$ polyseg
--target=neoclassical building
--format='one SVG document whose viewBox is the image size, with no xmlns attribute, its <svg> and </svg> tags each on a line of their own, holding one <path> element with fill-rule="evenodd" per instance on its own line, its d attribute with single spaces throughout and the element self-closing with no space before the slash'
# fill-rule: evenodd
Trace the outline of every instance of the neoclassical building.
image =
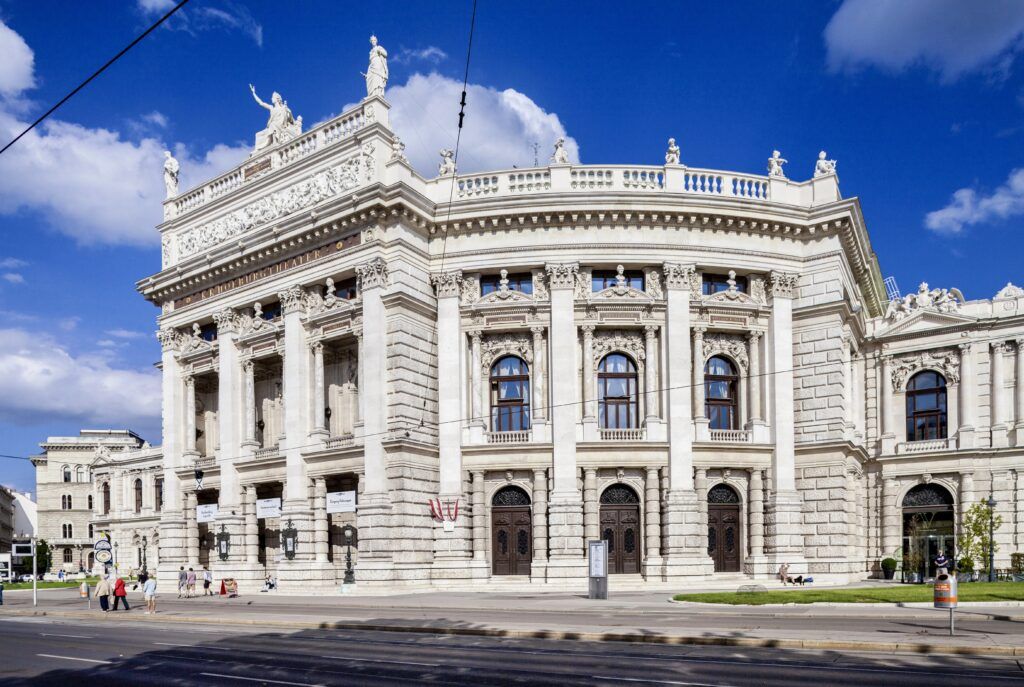
<svg viewBox="0 0 1024 687">
<path fill-rule="evenodd" d="M 1002 515 L 997 567 L 1024 548 L 1024 290 L 1009 285 L 990 300 L 965 300 L 958 290 L 921 287 L 905 297 L 889 299 L 857 198 L 842 197 L 833 160 L 807 161 L 807 181 L 790 180 L 776 151 L 765 175 L 698 169 L 681 163 L 674 143 L 660 165 L 571 165 L 560 143 L 548 166 L 461 175 L 445 150 L 439 176 L 424 179 L 407 163 L 377 83 L 360 104 L 304 133 L 290 112 L 243 164 L 214 179 L 179 193 L 176 163 L 166 168 L 161 271 L 137 283 L 140 293 L 157 306 L 163 388 L 163 446 L 116 455 L 99 485 L 111 484 L 112 504 L 94 502 L 93 524 L 156 542 L 161 579 L 173 578 L 179 566 L 207 565 L 249 587 L 273 573 L 285 590 L 341 584 L 350 525 L 358 585 L 460 585 L 512 578 L 538 584 L 585 584 L 587 540 L 609 541 L 609 571 L 627 581 L 680 584 L 713 576 L 764 577 L 786 562 L 791 570 L 839 580 L 876 574 L 882 557 L 950 550 L 964 509 L 992 494 Z"/>
</svg>

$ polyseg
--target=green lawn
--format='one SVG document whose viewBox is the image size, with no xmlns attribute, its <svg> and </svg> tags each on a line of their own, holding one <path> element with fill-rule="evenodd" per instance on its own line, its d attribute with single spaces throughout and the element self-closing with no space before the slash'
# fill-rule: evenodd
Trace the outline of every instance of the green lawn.
<svg viewBox="0 0 1024 687">
<path fill-rule="evenodd" d="M 52 581 L 37 581 L 37 589 L 68 588 L 78 588 L 81 584 L 82 580 L 69 580 L 64 582 Z M 20 582 L 18 583 L 4 583 L 4 590 L 32 589 L 32 582 Z M 90 587 L 95 587 L 98 577 L 87 577 Z"/>
<path fill-rule="evenodd" d="M 819 602 L 852 603 L 932 602 L 934 589 L 929 585 L 908 585 L 872 588 L 771 590 L 766 592 L 724 592 L 679 594 L 672 597 L 677 601 L 742 605 L 784 604 L 789 603 L 803 604 Z M 976 582 L 972 583 L 960 583 L 958 591 L 958 601 L 1024 601 L 1024 582 L 998 582 L 992 583 Z"/>
</svg>

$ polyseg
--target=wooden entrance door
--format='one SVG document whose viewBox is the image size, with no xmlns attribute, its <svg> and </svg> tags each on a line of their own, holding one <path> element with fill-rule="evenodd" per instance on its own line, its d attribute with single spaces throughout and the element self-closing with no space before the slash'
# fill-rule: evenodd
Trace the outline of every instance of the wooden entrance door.
<svg viewBox="0 0 1024 687">
<path fill-rule="evenodd" d="M 532 521 L 530 507 L 497 507 L 492 509 L 492 571 L 494 575 L 529 575 L 532 561 Z"/>
<path fill-rule="evenodd" d="M 738 504 L 725 504 L 719 505 L 709 504 L 708 511 L 708 555 L 714 560 L 714 572 L 740 572 L 740 513 Z"/>
<path fill-rule="evenodd" d="M 640 569 L 640 529 L 639 506 L 634 504 L 628 505 L 601 505 L 600 517 L 602 539 L 608 542 L 608 574 L 637 574 Z"/>
</svg>

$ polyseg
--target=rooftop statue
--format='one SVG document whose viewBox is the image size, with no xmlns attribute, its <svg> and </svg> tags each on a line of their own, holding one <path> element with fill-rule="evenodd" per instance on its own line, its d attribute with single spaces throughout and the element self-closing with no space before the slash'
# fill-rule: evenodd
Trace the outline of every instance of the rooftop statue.
<svg viewBox="0 0 1024 687">
<path fill-rule="evenodd" d="M 554 144 L 554 151 L 551 160 L 556 164 L 569 164 L 569 158 L 568 151 L 564 148 L 565 140 L 563 137 L 559 137 Z"/>
<path fill-rule="evenodd" d="M 400 160 L 405 162 L 409 162 L 405 155 L 405 145 L 396 134 L 393 139 L 392 146 L 391 160 Z"/>
<path fill-rule="evenodd" d="M 256 134 L 254 152 L 270 146 L 285 142 L 301 134 L 302 128 L 302 118 L 294 119 L 289 107 L 278 92 L 273 92 L 270 105 L 266 103 L 259 98 L 252 84 L 248 85 L 257 104 L 270 112 L 266 128 Z"/>
<path fill-rule="evenodd" d="M 789 161 L 781 157 L 780 151 L 774 150 L 768 161 L 768 170 L 769 176 L 784 178 L 783 165 Z"/>
<path fill-rule="evenodd" d="M 456 172 L 456 166 L 454 158 L 454 152 L 449 149 L 443 149 L 439 152 L 442 159 L 438 169 L 439 176 L 454 176 Z"/>
<path fill-rule="evenodd" d="M 1013 285 L 1012 282 L 1007 282 L 1006 286 L 1001 289 L 994 297 L 996 299 L 1001 299 L 1016 298 L 1024 296 L 1024 288 Z"/>
<path fill-rule="evenodd" d="M 919 310 L 929 310 L 947 313 L 953 313 L 958 312 L 965 299 L 959 289 L 929 289 L 928 283 L 922 282 L 917 292 L 908 294 L 902 298 L 892 299 L 885 314 L 885 319 L 899 321 Z"/>
<path fill-rule="evenodd" d="M 369 65 L 365 75 L 367 92 L 368 97 L 378 96 L 383 97 L 389 76 L 387 61 L 387 51 L 379 45 L 376 35 L 371 35 L 370 39 L 371 49 L 369 53 Z"/>
<path fill-rule="evenodd" d="M 814 174 L 814 178 L 830 175 L 836 173 L 837 161 L 827 159 L 827 155 L 825 151 L 820 151 L 818 157 L 815 167 Z"/>
<path fill-rule="evenodd" d="M 178 162 L 172 155 L 170 151 L 164 151 L 165 158 L 163 168 L 166 193 L 166 198 L 169 199 L 176 197 L 179 191 L 179 176 L 180 166 Z"/>
<path fill-rule="evenodd" d="M 674 138 L 668 138 L 668 147 L 665 156 L 665 164 L 680 164 L 680 148 L 678 147 Z"/>
</svg>

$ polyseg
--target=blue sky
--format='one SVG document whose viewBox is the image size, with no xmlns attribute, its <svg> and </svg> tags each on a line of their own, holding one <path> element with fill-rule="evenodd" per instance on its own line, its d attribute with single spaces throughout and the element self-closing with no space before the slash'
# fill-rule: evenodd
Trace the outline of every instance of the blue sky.
<svg viewBox="0 0 1024 687">
<path fill-rule="evenodd" d="M 619 2 L 565 3 L 480 1 L 460 171 L 531 164 L 535 140 L 545 160 L 556 135 L 569 136 L 573 155 L 584 163 L 659 163 L 669 135 L 678 140 L 685 165 L 761 173 L 773 147 L 782 151 L 790 178 L 808 178 L 820 148 L 837 160 L 843 195 L 860 197 L 883 274 L 895 276 L 905 292 L 923 280 L 942 287 L 960 287 L 968 298 L 990 297 L 1009 280 L 1024 283 L 1022 221 L 1024 206 L 1024 2 L 931 0 L 764 3 L 648 3 L 642 13 Z M 47 435 L 75 434 L 80 427 L 130 427 L 159 442 L 158 347 L 152 334 L 157 310 L 134 293 L 134 281 L 157 271 L 162 149 L 174 149 L 187 185 L 224 170 L 243 158 L 266 117 L 247 92 L 251 81 L 265 101 L 277 89 L 309 127 L 361 98 L 370 32 L 390 51 L 392 120 L 419 171 L 432 175 L 439 147 L 453 145 L 471 2 L 348 3 L 193 0 L 182 17 L 159 29 L 0 160 L 0 453 L 30 455 Z M 3 143 L 144 29 L 170 0 L 102 1 L 53 5 L 0 0 L 0 139 Z M 0 482 L 34 490 L 32 465 L 0 458 Z"/>
</svg>

